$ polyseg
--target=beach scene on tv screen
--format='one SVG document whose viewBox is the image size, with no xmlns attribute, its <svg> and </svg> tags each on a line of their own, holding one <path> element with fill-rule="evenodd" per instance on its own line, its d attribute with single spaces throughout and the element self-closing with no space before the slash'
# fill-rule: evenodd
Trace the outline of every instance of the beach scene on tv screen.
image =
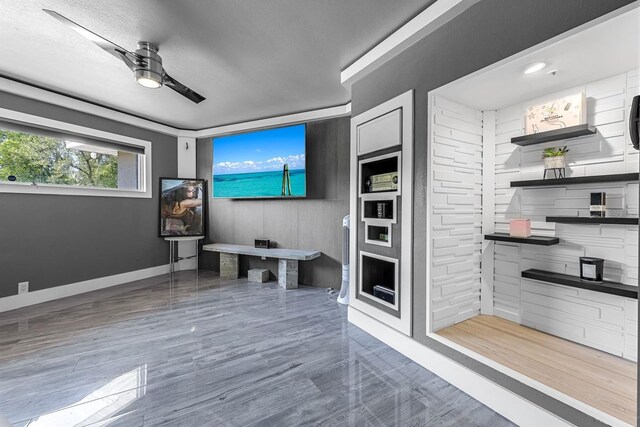
<svg viewBox="0 0 640 427">
<path fill-rule="evenodd" d="M 305 142 L 305 124 L 285 127 L 213 138 L 213 197 L 218 198 L 283 197 L 306 197 Z"/>
</svg>

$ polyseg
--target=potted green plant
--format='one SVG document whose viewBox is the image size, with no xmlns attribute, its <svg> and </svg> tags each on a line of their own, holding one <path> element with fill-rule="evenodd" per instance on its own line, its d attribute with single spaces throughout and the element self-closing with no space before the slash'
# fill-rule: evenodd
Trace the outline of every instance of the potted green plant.
<svg viewBox="0 0 640 427">
<path fill-rule="evenodd" d="M 569 150 L 566 146 L 564 147 L 548 147 L 543 150 L 542 157 L 544 160 L 545 169 L 556 169 L 565 168 L 565 155 Z"/>
</svg>

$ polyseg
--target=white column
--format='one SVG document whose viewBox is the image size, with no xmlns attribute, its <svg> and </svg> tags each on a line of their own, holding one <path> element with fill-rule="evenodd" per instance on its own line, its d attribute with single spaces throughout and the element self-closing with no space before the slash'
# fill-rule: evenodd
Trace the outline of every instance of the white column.
<svg viewBox="0 0 640 427">
<path fill-rule="evenodd" d="M 491 234 L 495 233 L 495 153 L 496 119 L 496 111 L 483 111 L 483 167 L 482 210 L 482 235 Z M 494 242 L 483 238 L 482 251 L 481 294 L 481 314 L 493 315 L 493 308 Z"/>
<path fill-rule="evenodd" d="M 192 137 L 177 137 L 177 171 L 179 178 L 196 178 L 196 139 Z M 178 253 L 180 257 L 188 257 L 196 254 L 196 243 L 193 241 L 178 242 Z M 196 259 L 181 260 L 177 266 L 177 270 L 188 270 L 196 268 Z M 204 203 L 208 203 L 205 199 Z"/>
</svg>

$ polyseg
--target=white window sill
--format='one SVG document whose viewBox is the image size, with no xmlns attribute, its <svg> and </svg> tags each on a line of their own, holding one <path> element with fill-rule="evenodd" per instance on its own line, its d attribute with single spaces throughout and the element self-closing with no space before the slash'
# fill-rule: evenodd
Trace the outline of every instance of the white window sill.
<svg viewBox="0 0 640 427">
<path fill-rule="evenodd" d="M 140 147 L 144 149 L 144 163 L 141 168 L 141 186 L 145 190 L 129 190 L 49 184 L 40 184 L 34 185 L 30 183 L 18 182 L 0 182 L 0 193 L 39 194 L 87 196 L 114 197 L 137 198 L 152 198 L 152 145 L 150 141 L 142 140 L 126 136 L 102 131 L 42 117 L 11 110 L 0 108 L 0 118 L 6 120 L 24 124 L 43 127 L 65 132 L 65 131 L 129 145 Z"/>
<path fill-rule="evenodd" d="M 152 198 L 151 191 L 114 189 L 90 187 L 69 186 L 65 186 L 49 184 L 35 184 L 14 182 L 12 183 L 0 183 L 0 193 L 29 194 L 64 195 L 87 196 L 117 197 L 136 198 Z"/>
</svg>

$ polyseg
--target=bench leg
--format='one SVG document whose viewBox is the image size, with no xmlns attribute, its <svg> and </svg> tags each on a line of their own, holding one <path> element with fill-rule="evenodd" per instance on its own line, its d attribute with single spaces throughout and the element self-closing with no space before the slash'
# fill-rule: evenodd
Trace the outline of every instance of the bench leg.
<svg viewBox="0 0 640 427">
<path fill-rule="evenodd" d="M 279 286 L 285 289 L 294 289 L 298 287 L 298 261 L 296 260 L 279 259 L 278 264 L 278 280 Z"/>
<path fill-rule="evenodd" d="M 220 252 L 220 277 L 226 279 L 238 279 L 239 275 L 239 254 L 234 254 Z"/>
</svg>

